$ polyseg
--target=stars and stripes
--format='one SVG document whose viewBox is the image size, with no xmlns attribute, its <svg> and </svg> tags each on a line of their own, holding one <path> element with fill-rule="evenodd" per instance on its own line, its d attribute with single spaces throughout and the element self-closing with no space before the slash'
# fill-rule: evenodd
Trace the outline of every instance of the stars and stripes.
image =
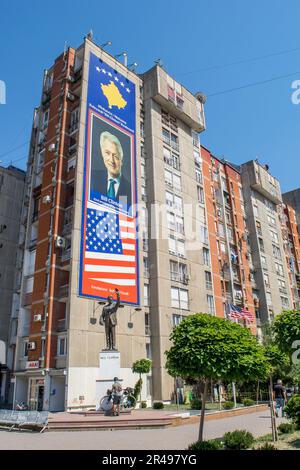
<svg viewBox="0 0 300 470">
<path fill-rule="evenodd" d="M 84 262 L 84 269 L 90 280 L 113 285 L 114 286 L 136 286 L 136 241 L 135 224 L 133 218 L 125 215 L 116 213 L 106 208 L 99 207 L 95 208 L 95 204 L 88 202 Z"/>
<path fill-rule="evenodd" d="M 233 319 L 242 319 L 248 321 L 252 323 L 254 322 L 254 317 L 253 313 L 252 313 L 245 308 L 236 306 L 233 304 L 228 303 L 227 306 L 227 314 L 228 318 Z"/>
</svg>

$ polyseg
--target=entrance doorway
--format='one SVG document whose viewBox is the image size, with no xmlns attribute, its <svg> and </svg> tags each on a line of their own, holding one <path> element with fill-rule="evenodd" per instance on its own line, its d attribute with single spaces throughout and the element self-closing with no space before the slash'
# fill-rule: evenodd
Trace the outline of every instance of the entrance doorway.
<svg viewBox="0 0 300 470">
<path fill-rule="evenodd" d="M 31 410 L 43 411 L 44 393 L 44 379 L 30 379 L 29 392 L 29 398 L 28 402 L 30 411 Z"/>
</svg>

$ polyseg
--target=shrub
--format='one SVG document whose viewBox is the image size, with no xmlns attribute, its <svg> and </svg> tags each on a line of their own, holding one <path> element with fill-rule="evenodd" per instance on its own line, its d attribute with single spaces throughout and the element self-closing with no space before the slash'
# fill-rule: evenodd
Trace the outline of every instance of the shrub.
<svg viewBox="0 0 300 470">
<path fill-rule="evenodd" d="M 201 400 L 197 398 L 193 398 L 190 403 L 190 408 L 193 410 L 200 410 L 202 405 L 202 404 Z"/>
<path fill-rule="evenodd" d="M 255 450 L 269 450 L 274 451 L 272 450 L 277 450 L 277 448 L 272 444 L 267 442 L 262 445 L 256 448 Z"/>
<path fill-rule="evenodd" d="M 296 424 L 297 428 L 300 428 L 300 395 L 296 394 L 290 399 L 288 403 L 285 407 L 284 410 L 288 418 L 290 419 Z"/>
<path fill-rule="evenodd" d="M 282 433 L 285 434 L 293 432 L 295 430 L 295 426 L 293 424 L 289 423 L 282 423 L 278 426 L 278 430 Z"/>
<path fill-rule="evenodd" d="M 153 409 L 163 409 L 164 407 L 164 403 L 159 401 L 158 402 L 154 402 L 153 405 Z"/>
<path fill-rule="evenodd" d="M 249 398 L 246 398 L 242 400 L 242 404 L 245 406 L 251 406 L 255 405 L 256 402 L 253 400 Z"/>
<path fill-rule="evenodd" d="M 224 436 L 224 442 L 226 449 L 236 450 L 240 450 L 250 448 L 254 442 L 254 438 L 252 434 L 249 432 L 245 430 L 238 430 L 231 432 L 227 432 Z"/>
<path fill-rule="evenodd" d="M 207 450 L 223 450 L 224 448 L 222 442 L 221 442 L 218 440 L 209 440 L 205 441 L 201 441 L 203 442 L 197 441 L 195 442 L 190 445 L 189 444 L 188 450 L 200 450 L 198 451 Z"/>
<path fill-rule="evenodd" d="M 223 409 L 227 410 L 235 408 L 234 407 L 234 402 L 232 401 L 227 401 L 223 403 L 222 404 Z"/>
<path fill-rule="evenodd" d="M 141 403 L 141 408 L 147 408 L 147 402 L 143 401 Z"/>
</svg>

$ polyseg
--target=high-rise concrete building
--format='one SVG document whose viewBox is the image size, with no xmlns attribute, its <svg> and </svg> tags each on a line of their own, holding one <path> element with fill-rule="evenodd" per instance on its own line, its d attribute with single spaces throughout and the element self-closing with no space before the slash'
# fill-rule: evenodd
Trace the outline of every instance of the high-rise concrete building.
<svg viewBox="0 0 300 470">
<path fill-rule="evenodd" d="M 10 324 L 17 259 L 19 232 L 25 177 L 25 172 L 11 165 L 6 168 L 0 166 L 0 402 L 7 398 L 8 388 L 8 376 L 12 368 L 13 362 L 13 352 L 10 341 L 11 334 L 16 334 L 15 330 L 16 326 Z"/>
<path fill-rule="evenodd" d="M 84 174 L 84 154 L 89 69 L 91 53 L 97 58 L 99 64 L 104 63 L 111 67 L 116 77 L 127 77 L 128 83 L 135 86 L 136 149 L 139 222 L 141 227 L 138 257 L 140 267 L 138 279 L 141 300 L 130 306 L 121 298 L 125 305 L 118 313 L 117 345 L 121 355 L 121 374 L 125 384 L 133 386 L 136 380 L 130 369 L 134 361 L 146 357 L 153 358 L 152 372 L 144 379 L 143 398 L 170 400 L 174 389 L 174 380 L 164 371 L 165 351 L 169 345 L 169 336 L 172 329 L 188 313 L 200 311 L 215 311 L 213 296 L 207 277 L 208 268 L 203 257 L 202 246 L 208 245 L 204 200 L 199 211 L 194 213 L 194 204 L 199 208 L 197 192 L 201 151 L 198 136 L 205 127 L 203 95 L 195 96 L 175 81 L 158 64 L 140 77 L 88 39 L 81 47 L 65 51 L 45 73 L 41 102 L 34 119 L 29 170 L 30 180 L 30 197 L 27 223 L 17 346 L 15 359 L 14 400 L 25 400 L 33 408 L 55 410 L 94 406 L 98 399 L 95 385 L 98 375 L 99 353 L 105 346 L 104 328 L 98 322 L 102 307 L 92 298 L 79 296 L 82 201 Z M 186 233 L 194 227 L 195 235 L 187 239 Z M 203 294 L 199 286 L 206 283 L 208 291 Z M 122 93 L 125 81 L 121 80 L 117 84 Z M 118 106 L 122 108 L 124 101 L 120 100 Z M 197 224 L 202 227 L 197 233 Z"/>
<path fill-rule="evenodd" d="M 270 320 L 284 309 L 292 308 L 293 302 L 289 282 L 289 276 L 286 262 L 280 215 L 280 208 L 282 204 L 282 196 L 279 181 L 271 175 L 268 166 L 262 165 L 257 161 L 251 161 L 241 165 L 242 182 L 247 220 L 247 226 L 249 233 L 254 270 L 254 275 L 257 286 L 256 295 L 259 299 L 259 308 L 257 312 L 262 323 Z"/>
</svg>

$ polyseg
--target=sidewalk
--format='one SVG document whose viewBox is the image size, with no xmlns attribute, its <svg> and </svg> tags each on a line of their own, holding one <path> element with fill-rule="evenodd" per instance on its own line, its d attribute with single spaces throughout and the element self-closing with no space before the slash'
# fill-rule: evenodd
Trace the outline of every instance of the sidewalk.
<svg viewBox="0 0 300 470">
<path fill-rule="evenodd" d="M 88 450 L 141 449 L 146 450 L 185 450 L 189 444 L 197 440 L 199 423 L 182 426 L 169 427 L 162 429 L 150 429 L 103 431 L 83 431 L 77 432 L 61 431 L 57 432 L 53 431 L 42 434 L 22 433 L 18 432 L 0 431 L 0 449 L 15 450 L 19 449 L 32 450 L 38 449 L 42 450 L 46 449 L 65 450 L 69 449 Z M 266 434 L 271 433 L 271 428 L 270 413 L 267 411 L 262 412 L 210 421 L 205 423 L 204 433 L 205 439 L 208 439 L 223 436 L 225 432 L 237 429 L 246 429 L 251 432 L 257 437 Z M 276 423 L 284 422 L 284 419 L 278 419 Z"/>
</svg>

